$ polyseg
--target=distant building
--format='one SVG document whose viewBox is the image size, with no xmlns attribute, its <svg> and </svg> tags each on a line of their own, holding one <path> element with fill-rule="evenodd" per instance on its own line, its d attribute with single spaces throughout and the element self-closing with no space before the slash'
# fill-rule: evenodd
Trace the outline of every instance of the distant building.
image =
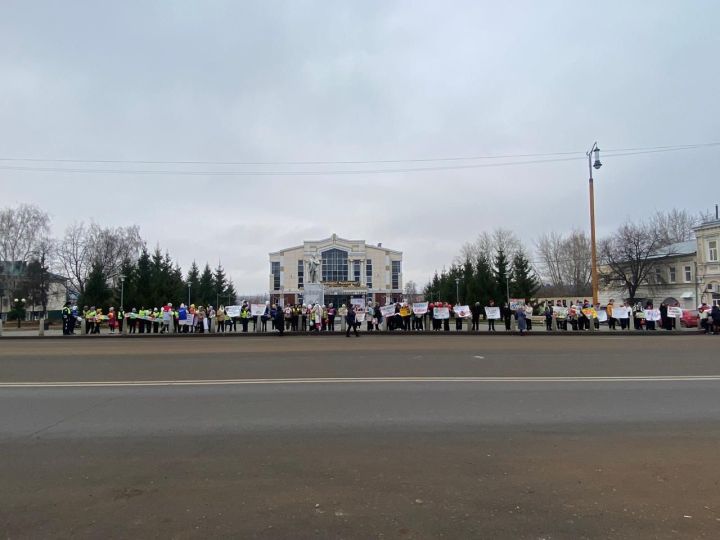
<svg viewBox="0 0 720 540">
<path fill-rule="evenodd" d="M 661 303 L 676 304 L 685 309 L 694 309 L 703 302 L 712 305 L 720 305 L 720 218 L 705 222 L 694 229 L 696 238 L 690 241 L 673 244 L 659 250 L 652 258 L 654 261 L 648 280 L 637 289 L 636 298 L 643 300 L 651 300 L 656 306 Z M 603 305 L 610 299 L 623 300 L 628 292 L 604 287 L 600 292 L 600 300 Z"/>
<path fill-rule="evenodd" d="M 27 290 L 27 263 L 19 261 L 0 261 L 0 318 L 6 320 L 8 311 L 12 309 L 15 298 L 22 297 L 26 298 L 26 314 L 28 319 L 36 318 L 42 315 L 42 305 L 34 300 Z M 47 315 L 53 318 L 59 317 L 62 309 L 69 296 L 67 277 L 48 272 L 48 292 Z"/>
<path fill-rule="evenodd" d="M 716 219 L 706 222 L 695 228 L 697 244 L 697 255 L 696 260 L 699 301 L 714 305 L 720 305 L 720 220 Z"/>
<path fill-rule="evenodd" d="M 399 299 L 402 295 L 402 252 L 386 248 L 381 244 L 371 245 L 362 240 L 346 240 L 334 234 L 330 238 L 316 241 L 306 241 L 301 245 L 284 249 L 269 254 L 270 266 L 269 287 L 271 299 L 275 303 L 281 301 L 284 305 L 304 302 L 307 285 L 311 283 L 310 272 L 313 258 L 317 261 L 317 280 L 322 286 L 325 304 L 333 303 L 336 307 L 349 302 L 351 298 L 361 298 L 384 305 L 390 300 Z"/>
</svg>

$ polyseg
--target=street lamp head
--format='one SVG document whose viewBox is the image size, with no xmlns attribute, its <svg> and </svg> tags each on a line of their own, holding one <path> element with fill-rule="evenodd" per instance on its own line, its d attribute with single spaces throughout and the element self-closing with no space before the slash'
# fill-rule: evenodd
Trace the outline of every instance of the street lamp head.
<svg viewBox="0 0 720 540">
<path fill-rule="evenodd" d="M 596 170 L 600 168 L 602 164 L 599 158 L 600 149 L 597 146 L 594 151 L 594 162 L 593 166 Z"/>
</svg>

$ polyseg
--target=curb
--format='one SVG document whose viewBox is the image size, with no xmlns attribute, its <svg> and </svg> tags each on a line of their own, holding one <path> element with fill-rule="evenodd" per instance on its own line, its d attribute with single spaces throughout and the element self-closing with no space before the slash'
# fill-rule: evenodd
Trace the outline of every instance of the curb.
<svg viewBox="0 0 720 540">
<path fill-rule="evenodd" d="M 463 331 L 415 332 L 409 331 L 374 331 L 372 332 L 361 332 L 359 336 L 410 336 L 427 337 L 434 336 L 491 337 L 511 336 L 526 337 L 550 337 L 555 336 L 578 337 L 641 337 L 645 338 L 656 337 L 700 336 L 706 334 L 702 332 L 682 331 L 652 331 L 610 332 L 570 331 L 564 332 L 548 331 L 527 332 L 522 335 L 517 331 L 488 332 L 484 331 L 473 332 Z M 345 337 L 344 331 L 319 333 L 301 332 L 285 332 L 282 336 L 276 332 L 195 333 L 181 334 L 120 334 L 78 335 L 68 336 L 61 335 L 45 336 L 0 336 L 0 341 L 11 340 L 74 340 L 115 339 L 177 339 L 194 338 L 217 339 L 244 338 L 250 339 L 268 337 L 302 337 L 310 339 L 319 339 L 323 337 Z"/>
</svg>

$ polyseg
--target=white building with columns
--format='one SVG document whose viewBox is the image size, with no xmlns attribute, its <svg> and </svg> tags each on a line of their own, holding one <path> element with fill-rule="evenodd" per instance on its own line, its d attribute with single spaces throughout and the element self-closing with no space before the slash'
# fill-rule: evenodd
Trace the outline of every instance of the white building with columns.
<svg viewBox="0 0 720 540">
<path fill-rule="evenodd" d="M 301 245 L 287 248 L 269 254 L 270 265 L 269 288 L 272 301 L 287 304 L 303 303 L 306 286 L 311 283 L 312 259 L 317 261 L 316 281 L 322 285 L 325 304 L 333 303 L 336 307 L 349 302 L 351 298 L 365 298 L 367 302 L 377 302 L 384 306 L 389 300 L 401 299 L 402 293 L 402 252 L 383 247 L 381 243 L 374 245 L 368 244 L 363 240 L 347 240 L 334 234 L 328 238 L 315 241 L 306 241 Z"/>
</svg>

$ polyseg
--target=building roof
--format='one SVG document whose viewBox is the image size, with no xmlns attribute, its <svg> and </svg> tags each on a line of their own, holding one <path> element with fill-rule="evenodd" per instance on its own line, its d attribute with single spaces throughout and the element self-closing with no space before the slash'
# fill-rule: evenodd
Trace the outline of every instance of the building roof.
<svg viewBox="0 0 720 540">
<path fill-rule="evenodd" d="M 716 219 L 708 221 L 702 223 L 693 229 L 694 231 L 700 230 L 717 227 L 720 227 L 720 219 Z"/>
<path fill-rule="evenodd" d="M 696 240 L 687 241 L 671 244 L 656 251 L 650 258 L 659 258 L 692 255 L 697 252 L 697 244 Z"/>
<path fill-rule="evenodd" d="M 340 242 L 338 243 L 357 244 L 364 244 L 367 249 L 367 247 L 384 250 L 391 253 L 402 254 L 400 251 L 385 247 L 380 244 L 373 244 L 363 240 L 353 240 L 340 237 L 335 234 L 319 240 L 307 240 L 301 245 L 288 247 L 268 254 L 271 256 L 276 255 L 280 255 L 282 252 L 304 248 L 306 243 L 318 244 Z"/>
</svg>

